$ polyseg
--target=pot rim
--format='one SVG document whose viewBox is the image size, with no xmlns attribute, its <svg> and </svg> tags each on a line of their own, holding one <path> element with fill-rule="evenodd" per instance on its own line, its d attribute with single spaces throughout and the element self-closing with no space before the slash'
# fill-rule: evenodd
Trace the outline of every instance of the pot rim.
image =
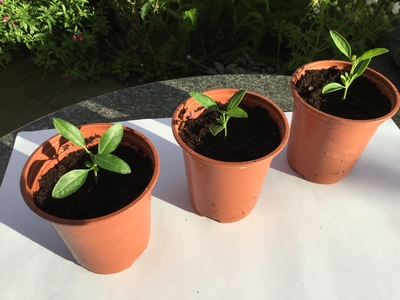
<svg viewBox="0 0 400 300">
<path fill-rule="evenodd" d="M 270 159 L 276 156 L 283 150 L 287 143 L 289 138 L 289 123 L 282 109 L 274 102 L 270 99 L 262 95 L 252 91 L 247 90 L 246 95 L 257 97 L 265 101 L 270 107 L 264 107 L 270 115 L 272 109 L 280 118 L 280 122 L 276 122 L 281 132 L 285 132 L 281 137 L 281 141 L 277 148 L 271 152 L 259 158 L 251 160 L 239 162 L 232 162 L 213 159 L 200 154 L 187 146 L 182 140 L 179 135 L 179 127 L 183 120 L 179 117 L 180 111 L 190 103 L 197 102 L 191 97 L 189 97 L 178 105 L 173 114 L 171 122 L 171 125 L 174 137 L 180 147 L 190 155 L 207 163 L 218 164 L 228 166 L 228 165 L 237 167 L 251 164 Z M 201 92 L 206 94 L 218 91 L 229 92 L 233 94 L 240 90 L 236 88 L 215 88 Z"/>
<path fill-rule="evenodd" d="M 20 190 L 25 203 L 37 215 L 53 223 L 68 225 L 82 225 L 101 221 L 109 219 L 130 209 L 138 203 L 148 191 L 153 189 L 158 179 L 160 168 L 160 159 L 157 150 L 151 141 L 143 134 L 137 130 L 123 124 L 124 134 L 127 133 L 135 136 L 145 144 L 148 146 L 154 157 L 152 161 L 154 168 L 153 176 L 145 189 L 139 196 L 127 205 L 116 211 L 100 217 L 87 219 L 69 219 L 57 217 L 42 211 L 34 202 L 30 194 L 25 187 L 27 183 L 25 179 L 29 171 L 28 166 L 32 160 L 34 155 L 41 152 L 44 147 L 47 143 L 54 145 L 58 144 L 62 141 L 67 141 L 58 133 L 47 139 L 35 149 L 35 150 L 27 159 L 21 172 L 20 179 Z M 107 128 L 113 125 L 115 123 L 91 123 L 78 126 L 80 130 L 82 129 L 101 126 L 102 127 L 106 126 Z M 81 147 L 75 145 L 67 150 L 70 152 L 75 151 L 74 149 L 81 149 Z"/>
<path fill-rule="evenodd" d="M 318 60 L 303 65 L 295 70 L 290 79 L 290 89 L 293 95 L 294 99 L 298 100 L 310 110 L 316 113 L 340 122 L 359 123 L 368 123 L 381 122 L 394 116 L 400 107 L 400 97 L 399 92 L 392 82 L 380 73 L 368 67 L 361 76 L 366 78 L 376 85 L 381 90 L 378 84 L 380 82 L 387 86 L 389 90 L 394 90 L 392 97 L 384 93 L 387 98 L 391 101 L 392 108 L 390 112 L 385 115 L 378 118 L 359 120 L 343 118 L 326 113 L 315 108 L 306 102 L 298 93 L 295 87 L 295 85 L 303 73 L 307 70 L 317 70 L 331 67 L 335 65 L 338 69 L 351 68 L 351 62 L 340 60 Z"/>
</svg>

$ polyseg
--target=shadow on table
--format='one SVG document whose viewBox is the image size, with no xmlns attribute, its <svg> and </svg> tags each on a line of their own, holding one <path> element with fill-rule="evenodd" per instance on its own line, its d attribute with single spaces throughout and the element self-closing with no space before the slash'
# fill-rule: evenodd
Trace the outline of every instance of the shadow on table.
<svg viewBox="0 0 400 300">
<path fill-rule="evenodd" d="M 31 211 L 24 202 L 20 193 L 19 186 L 19 180 L 22 169 L 29 155 L 25 153 L 25 149 L 21 151 L 14 149 L 7 172 L 0 191 L 0 221 L 20 234 L 60 256 L 68 260 L 75 262 L 75 260 L 64 243 L 53 228 L 49 222 L 42 219 Z M 174 141 L 170 129 L 170 119 L 157 119 L 155 120 L 146 120 L 147 124 L 151 122 L 151 130 L 141 127 L 141 119 L 133 124 L 125 121 L 125 125 L 135 128 L 148 137 L 154 144 L 158 150 L 161 164 L 159 179 L 153 191 L 153 195 L 159 199 L 175 206 L 190 213 L 196 213 L 190 203 L 187 191 L 185 174 L 180 149 Z M 20 134 L 26 144 L 30 144 L 35 146 L 41 144 L 45 139 L 54 134 L 53 130 L 47 137 L 42 134 L 24 132 Z M 6 241 L 6 237 L 2 237 Z"/>
<path fill-rule="evenodd" d="M 11 161 L 13 167 L 8 166 L 7 173 L 2 184 L 0 192 L 0 222 L 6 225 L 20 234 L 45 248 L 66 259 L 75 262 L 75 260 L 62 240 L 49 222 L 39 217 L 30 210 L 22 198 L 19 187 L 19 177 L 24 164 L 28 157 L 28 155 L 14 149 Z M 2 241 L 7 241 L 7 237 L 2 236 Z M 17 239 L 17 240 L 24 244 L 23 240 Z M 34 142 L 40 143 L 39 140 Z"/>
<path fill-rule="evenodd" d="M 152 194 L 159 199 L 171 204 L 190 213 L 196 213 L 192 206 L 188 195 L 186 179 L 181 149 L 174 140 L 170 125 L 172 119 L 169 118 L 151 120 L 153 129 L 149 130 L 141 126 L 141 124 L 123 123 L 126 125 L 135 128 L 149 138 L 156 148 L 160 157 L 160 172 L 158 180 Z M 149 119 L 146 124 L 149 125 Z"/>
</svg>

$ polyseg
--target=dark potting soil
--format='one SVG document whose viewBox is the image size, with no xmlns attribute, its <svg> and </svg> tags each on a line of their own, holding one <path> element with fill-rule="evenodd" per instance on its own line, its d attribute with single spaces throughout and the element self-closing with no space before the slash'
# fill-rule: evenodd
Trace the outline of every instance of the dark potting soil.
<svg viewBox="0 0 400 300">
<path fill-rule="evenodd" d="M 307 70 L 296 83 L 296 87 L 299 94 L 307 103 L 320 110 L 331 115 L 354 120 L 363 120 L 377 118 L 385 115 L 390 112 L 391 108 L 390 100 L 386 96 L 382 94 L 380 90 L 366 78 L 362 77 L 355 79 L 349 88 L 347 94 L 346 99 L 342 99 L 345 90 L 340 90 L 332 93 L 322 94 L 322 89 L 327 83 L 336 82 L 342 84 L 339 76 L 343 73 L 335 67 L 319 70 Z"/>
<path fill-rule="evenodd" d="M 83 149 L 72 153 L 63 159 L 55 166 L 46 173 L 42 177 L 39 181 L 40 187 L 38 191 L 34 193 L 34 201 L 39 208 L 51 215 L 62 218 L 71 219 L 87 219 L 94 218 L 106 215 L 116 211 L 124 207 L 130 203 L 142 193 L 149 183 L 152 177 L 154 170 L 151 160 L 145 155 L 141 149 L 136 150 L 120 144 L 113 154 L 124 160 L 131 167 L 131 174 L 121 174 L 101 169 L 98 172 L 98 184 L 96 185 L 93 171 L 89 172 L 88 176 L 86 181 L 80 189 L 66 198 L 56 199 L 51 196 L 51 192 L 57 181 L 62 175 L 71 170 L 76 169 L 86 169 L 84 162 L 90 159 L 87 153 Z M 91 152 L 96 153 L 96 145 Z"/>
<path fill-rule="evenodd" d="M 244 161 L 248 161 L 259 158 L 268 154 L 274 150 L 279 146 L 281 139 L 279 129 L 275 121 L 272 120 L 267 110 L 258 106 L 252 107 L 241 105 L 239 106 L 247 112 L 249 118 L 230 118 L 227 127 L 227 137 L 225 137 L 224 130 L 215 136 L 209 130 L 212 125 L 216 123 L 216 119 L 219 114 L 218 112 L 204 109 L 202 113 L 195 119 L 188 119 L 179 134 L 181 138 L 186 145 L 198 153 L 210 158 L 222 161 L 239 162 Z M 184 109 L 181 114 L 187 113 Z M 224 108 L 219 102 L 220 108 Z"/>
</svg>

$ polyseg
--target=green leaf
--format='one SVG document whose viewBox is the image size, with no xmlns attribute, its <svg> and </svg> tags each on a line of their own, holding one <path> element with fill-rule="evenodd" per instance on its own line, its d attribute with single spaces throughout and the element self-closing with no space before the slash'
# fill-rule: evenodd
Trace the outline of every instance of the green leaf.
<svg viewBox="0 0 400 300">
<path fill-rule="evenodd" d="M 333 30 L 330 30 L 330 34 L 336 46 L 345 56 L 351 60 L 352 58 L 352 53 L 350 44 L 347 41 L 344 37 L 337 32 Z"/>
<path fill-rule="evenodd" d="M 59 179 L 52 192 L 52 198 L 64 198 L 68 196 L 76 191 L 82 186 L 86 179 L 90 169 L 79 169 L 77 170 L 73 170 L 65 174 Z"/>
<path fill-rule="evenodd" d="M 192 25 L 196 25 L 195 24 L 197 20 L 197 18 L 198 12 L 196 8 L 192 8 L 192 9 L 185 11 L 183 15 L 183 19 L 190 19 L 190 20 L 192 24 Z"/>
<path fill-rule="evenodd" d="M 350 80 L 351 78 L 350 74 L 346 72 L 342 74 L 341 73 L 340 77 L 343 83 L 344 83 Z"/>
<path fill-rule="evenodd" d="M 370 59 L 374 57 L 388 52 L 389 50 L 385 48 L 376 48 L 368 50 L 361 55 L 358 59 L 360 61 L 367 60 L 365 59 Z"/>
<path fill-rule="evenodd" d="M 333 83 L 327 84 L 322 90 L 322 94 L 324 94 L 334 92 L 345 88 L 346 87 L 338 83 Z"/>
<path fill-rule="evenodd" d="M 371 58 L 368 58 L 368 59 L 361 61 L 357 64 L 356 64 L 354 68 L 352 80 L 356 79 L 357 77 L 361 76 L 368 66 L 371 60 Z"/>
<path fill-rule="evenodd" d="M 151 2 L 147 2 L 143 4 L 140 11 L 140 15 L 143 20 L 144 20 L 146 16 L 147 16 L 149 11 L 151 11 L 152 5 L 152 3 Z"/>
<path fill-rule="evenodd" d="M 211 110 L 217 111 L 219 110 L 218 107 L 217 103 L 211 98 L 208 96 L 198 92 L 192 92 L 188 94 L 194 99 L 204 107 Z"/>
<path fill-rule="evenodd" d="M 344 86 L 348 86 L 347 85 L 349 81 L 351 85 L 351 80 L 349 79 L 352 79 L 348 76 L 347 75 L 346 77 L 347 73 L 340 75 L 340 78 Z"/>
<path fill-rule="evenodd" d="M 227 121 L 226 122 L 225 117 L 226 116 L 222 115 L 221 116 L 216 118 L 216 120 L 220 125 L 224 125 Z"/>
<path fill-rule="evenodd" d="M 80 146 L 86 149 L 85 140 L 80 130 L 76 127 L 70 123 L 64 120 L 57 118 L 53 118 L 53 123 L 58 133 L 73 143 L 78 146 Z"/>
<path fill-rule="evenodd" d="M 220 125 L 212 125 L 210 128 L 210 132 L 215 136 L 220 132 L 225 129 L 224 128 L 224 127 Z"/>
<path fill-rule="evenodd" d="M 94 160 L 96 164 L 97 164 L 102 168 L 106 170 L 122 174 L 127 174 L 131 173 L 131 170 L 129 166 L 126 162 L 114 155 L 110 154 L 98 154 L 94 156 Z"/>
<path fill-rule="evenodd" d="M 242 100 L 246 93 L 246 90 L 240 90 L 233 95 L 228 102 L 227 108 L 227 112 L 228 111 L 233 108 L 238 106 Z"/>
<path fill-rule="evenodd" d="M 231 117 L 240 118 L 247 118 L 248 116 L 246 112 L 242 109 L 238 107 L 234 107 L 228 111 L 227 112 L 226 114 Z"/>
<path fill-rule="evenodd" d="M 104 133 L 99 142 L 98 149 L 98 153 L 100 154 L 104 153 L 107 154 L 113 152 L 118 146 L 122 139 L 123 135 L 123 127 L 121 123 L 117 123 L 108 128 L 106 132 Z"/>
</svg>

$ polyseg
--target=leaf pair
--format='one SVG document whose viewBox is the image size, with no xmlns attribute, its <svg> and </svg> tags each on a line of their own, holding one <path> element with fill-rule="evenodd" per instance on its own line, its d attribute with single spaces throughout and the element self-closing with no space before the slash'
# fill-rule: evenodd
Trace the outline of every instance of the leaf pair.
<svg viewBox="0 0 400 300">
<path fill-rule="evenodd" d="M 191 97 L 204 107 L 210 110 L 217 111 L 221 114 L 216 120 L 218 124 L 212 125 L 210 129 L 211 133 L 215 136 L 224 129 L 226 138 L 227 134 L 227 126 L 228 122 L 231 117 L 238 118 L 247 118 L 248 116 L 246 112 L 238 106 L 246 93 L 246 90 L 240 90 L 233 95 L 229 100 L 227 104 L 226 110 L 220 110 L 216 102 L 210 97 L 204 94 L 197 92 L 193 92 L 189 93 Z"/>
<path fill-rule="evenodd" d="M 85 140 L 82 133 L 78 128 L 66 121 L 58 118 L 54 118 L 53 123 L 58 133 L 70 141 L 77 146 L 82 147 L 89 154 L 91 161 L 84 162 L 89 169 L 81 169 L 73 170 L 63 175 L 58 181 L 52 191 L 52 197 L 57 198 L 63 198 L 70 195 L 81 187 L 85 182 L 90 171 L 94 172 L 96 184 L 98 180 L 97 177 L 98 167 L 114 172 L 123 174 L 127 174 L 131 172 L 129 165 L 124 161 L 111 153 L 117 148 L 122 139 L 123 133 L 123 126 L 119 123 L 113 125 L 104 133 L 99 142 L 98 147 L 98 154 L 94 154 L 86 147 Z"/>
<path fill-rule="evenodd" d="M 368 50 L 359 57 L 352 54 L 352 50 L 350 45 L 344 37 L 335 31 L 331 30 L 330 34 L 336 46 L 352 63 L 352 67 L 350 73 L 345 73 L 341 75 L 341 80 L 343 84 L 336 83 L 332 83 L 328 84 L 323 88 L 322 92 L 323 94 L 345 89 L 343 99 L 347 98 L 346 97 L 348 88 L 355 79 L 362 75 L 367 68 L 372 58 L 382 54 L 388 52 L 388 50 L 384 48 L 376 48 Z"/>
</svg>

